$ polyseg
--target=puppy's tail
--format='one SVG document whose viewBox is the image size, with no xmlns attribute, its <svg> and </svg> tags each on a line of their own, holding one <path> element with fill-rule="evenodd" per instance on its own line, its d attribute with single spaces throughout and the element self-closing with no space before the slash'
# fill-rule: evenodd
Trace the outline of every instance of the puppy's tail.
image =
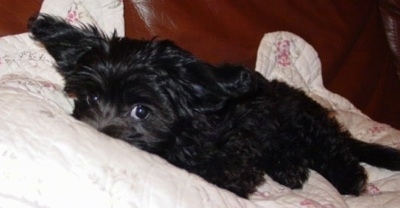
<svg viewBox="0 0 400 208">
<path fill-rule="evenodd" d="M 350 147 L 353 154 L 358 157 L 361 162 L 364 162 L 374 166 L 388 169 L 393 170 L 400 170 L 400 150 L 386 146 L 381 145 L 373 143 L 369 143 L 354 139 L 349 139 Z"/>
</svg>

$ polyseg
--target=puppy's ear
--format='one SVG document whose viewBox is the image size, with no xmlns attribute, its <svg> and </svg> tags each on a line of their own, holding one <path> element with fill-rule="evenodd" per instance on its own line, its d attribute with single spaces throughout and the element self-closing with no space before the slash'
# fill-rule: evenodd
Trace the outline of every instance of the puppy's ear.
<svg viewBox="0 0 400 208">
<path fill-rule="evenodd" d="M 227 94 L 232 97 L 240 97 L 246 94 L 250 93 L 255 86 L 255 84 L 253 76 L 253 72 L 252 72 L 244 67 L 239 65 L 231 65 L 227 64 L 218 67 L 215 71 L 215 76 L 218 84 L 223 91 Z"/>
<path fill-rule="evenodd" d="M 183 88 L 191 88 L 190 93 L 194 99 L 188 103 L 192 103 L 192 107 L 198 112 L 208 112 L 222 109 L 229 100 L 238 100 L 243 99 L 254 91 L 256 82 L 254 80 L 253 72 L 241 66 L 231 65 L 224 65 L 217 67 L 206 65 L 198 65 L 191 67 L 187 71 L 188 75 L 186 75 L 184 81 L 180 83 L 187 86 Z"/>
<path fill-rule="evenodd" d="M 107 50 L 107 39 L 104 34 L 93 26 L 84 26 L 81 28 L 76 27 L 69 24 L 61 18 L 45 14 L 42 14 L 37 17 L 32 17 L 27 25 L 32 34 L 32 38 L 42 43 L 50 54 L 56 61 L 58 68 L 63 75 L 71 71 L 80 57 L 92 49 Z"/>
</svg>

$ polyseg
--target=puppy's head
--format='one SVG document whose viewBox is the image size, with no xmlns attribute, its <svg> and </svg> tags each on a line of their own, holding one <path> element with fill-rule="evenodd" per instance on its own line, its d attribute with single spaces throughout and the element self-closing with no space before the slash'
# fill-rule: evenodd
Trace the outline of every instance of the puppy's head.
<svg viewBox="0 0 400 208">
<path fill-rule="evenodd" d="M 197 59 L 188 52 L 183 50 L 170 41 L 164 40 L 139 40 L 117 37 L 114 33 L 113 37 L 108 37 L 98 29 L 93 26 L 74 27 L 59 18 L 46 15 L 41 15 L 31 22 L 29 27 L 33 38 L 42 43 L 55 60 L 57 69 L 65 80 L 65 91 L 75 97 L 75 107 L 73 116 L 116 138 L 122 139 L 143 149 L 154 151 L 166 144 L 172 142 L 186 128 L 201 128 L 196 126 L 205 126 L 193 123 L 205 115 L 217 114 L 224 109 L 227 101 L 237 99 L 246 94 L 251 89 L 251 73 L 242 67 L 228 66 L 215 67 Z"/>
</svg>

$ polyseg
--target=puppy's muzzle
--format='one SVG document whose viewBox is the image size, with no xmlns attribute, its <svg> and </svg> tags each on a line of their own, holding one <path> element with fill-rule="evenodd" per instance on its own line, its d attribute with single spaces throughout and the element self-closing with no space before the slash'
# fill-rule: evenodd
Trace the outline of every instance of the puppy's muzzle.
<svg viewBox="0 0 400 208">
<path fill-rule="evenodd" d="M 94 114 L 97 116 L 93 116 L 93 114 L 89 117 L 91 118 L 87 117 L 80 118 L 80 120 L 90 125 L 99 131 L 108 135 L 109 136 L 116 138 L 122 138 L 125 136 L 127 127 L 125 122 L 118 120 L 120 119 L 114 118 L 114 119 L 107 117 L 101 116 L 98 114 Z"/>
<path fill-rule="evenodd" d="M 124 128 L 120 126 L 114 125 L 108 125 L 97 129 L 99 130 L 99 131 L 108 135 L 109 136 L 116 138 L 121 138 L 124 134 Z"/>
</svg>

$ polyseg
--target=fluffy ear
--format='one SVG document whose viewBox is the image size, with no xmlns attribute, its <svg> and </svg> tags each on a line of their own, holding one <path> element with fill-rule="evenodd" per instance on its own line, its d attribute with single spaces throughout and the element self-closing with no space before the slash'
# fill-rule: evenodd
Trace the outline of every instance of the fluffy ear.
<svg viewBox="0 0 400 208">
<path fill-rule="evenodd" d="M 242 66 L 238 65 L 227 65 L 227 64 L 218 67 L 215 71 L 215 76 L 217 80 L 220 87 L 224 90 L 227 95 L 234 97 L 240 97 L 250 93 L 255 86 L 255 80 L 254 82 L 253 72 Z"/>
<path fill-rule="evenodd" d="M 100 31 L 93 26 L 84 26 L 81 28 L 76 27 L 69 24 L 61 18 L 45 14 L 42 14 L 37 17 L 31 17 L 28 27 L 32 34 L 32 38 L 42 43 L 50 54 L 56 61 L 58 68 L 63 75 L 71 71 L 74 67 L 78 59 L 90 50 L 97 49 L 104 51 L 107 51 L 107 37 Z"/>
<path fill-rule="evenodd" d="M 242 66 L 230 65 L 224 65 L 217 67 L 207 65 L 197 64 L 193 66 L 187 66 L 190 68 L 186 72 L 185 78 L 179 82 L 187 89 L 191 89 L 189 93 L 193 96 L 193 100 L 189 101 L 194 109 L 199 112 L 207 112 L 222 109 L 228 101 L 232 100 L 243 99 L 248 95 L 252 93 L 256 83 L 252 72 Z"/>
</svg>

